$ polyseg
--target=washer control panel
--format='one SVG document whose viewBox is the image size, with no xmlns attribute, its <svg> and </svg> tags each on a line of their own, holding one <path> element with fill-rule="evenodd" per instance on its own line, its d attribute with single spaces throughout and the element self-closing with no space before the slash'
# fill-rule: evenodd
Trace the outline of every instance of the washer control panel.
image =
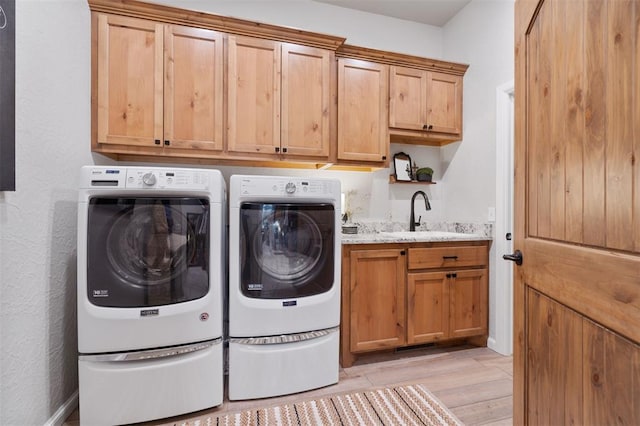
<svg viewBox="0 0 640 426">
<path fill-rule="evenodd" d="M 203 189 L 207 188 L 209 183 L 207 174 L 202 172 L 186 170 L 147 170 L 142 168 L 138 169 L 130 169 L 127 171 L 126 184 L 126 188 L 153 188 L 168 189 L 172 188 L 179 189 Z"/>
<path fill-rule="evenodd" d="M 82 180 L 81 187 L 107 189 L 111 188 L 142 189 L 193 190 L 208 190 L 211 184 L 209 171 L 203 170 L 159 168 L 104 166 L 85 166 L 82 171 Z"/>
</svg>

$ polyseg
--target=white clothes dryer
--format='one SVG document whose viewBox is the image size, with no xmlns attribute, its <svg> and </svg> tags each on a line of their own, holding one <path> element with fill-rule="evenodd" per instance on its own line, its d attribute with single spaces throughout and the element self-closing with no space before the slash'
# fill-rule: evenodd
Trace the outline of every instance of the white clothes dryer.
<svg viewBox="0 0 640 426">
<path fill-rule="evenodd" d="M 339 370 L 340 274 L 341 247 L 339 227 L 340 221 L 340 182 L 336 179 L 235 175 L 230 177 L 229 306 L 229 380 L 228 395 L 230 400 L 261 398 L 294 393 L 337 383 Z"/>
<path fill-rule="evenodd" d="M 203 169 L 103 166 L 84 166 L 81 171 L 78 210 L 78 280 L 77 291 L 80 422 L 93 425 L 133 423 L 178 415 L 220 405 L 223 400 L 223 292 L 226 285 L 226 187 L 220 171 Z"/>
</svg>

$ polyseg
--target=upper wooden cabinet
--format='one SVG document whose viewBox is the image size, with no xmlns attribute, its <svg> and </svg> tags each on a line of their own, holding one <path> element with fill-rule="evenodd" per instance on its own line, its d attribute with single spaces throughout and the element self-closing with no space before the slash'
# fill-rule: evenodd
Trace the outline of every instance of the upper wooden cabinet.
<svg viewBox="0 0 640 426">
<path fill-rule="evenodd" d="M 461 139 L 462 119 L 462 79 L 466 65 L 346 45 L 344 38 L 133 0 L 88 0 L 92 13 L 92 150 L 119 160 L 140 161 L 173 161 L 260 166 L 279 166 L 283 160 L 292 165 L 317 168 L 333 166 L 377 168 L 389 166 L 389 142 L 439 145 Z"/>
<path fill-rule="evenodd" d="M 385 132 L 387 150 L 389 142 L 439 146 L 462 140 L 462 111 L 463 77 L 468 67 L 467 65 L 348 45 L 342 45 L 335 54 L 340 58 L 345 58 L 367 64 L 374 64 L 388 69 L 388 82 L 384 110 L 388 114 L 378 122 L 388 126 Z M 350 129 L 356 124 L 350 123 L 349 109 L 345 116 L 340 112 L 342 103 L 342 67 L 339 60 L 339 87 L 338 160 L 347 158 L 340 155 L 341 149 L 340 132 L 343 125 Z M 369 105 L 369 109 L 378 104 L 378 92 L 370 90 L 362 93 L 362 98 L 357 105 Z M 361 125 L 360 133 L 369 141 L 368 134 L 372 131 L 365 125 Z M 362 151 L 362 147 L 357 147 L 356 152 Z M 351 85 L 350 81 L 346 79 L 346 84 Z M 361 144 L 368 143 L 362 140 Z"/>
<path fill-rule="evenodd" d="M 348 58 L 338 58 L 338 160 L 349 160 L 361 162 L 371 162 L 383 165 L 387 162 L 389 148 L 388 133 L 388 65 Z"/>
<path fill-rule="evenodd" d="M 436 72 L 393 66 L 390 71 L 390 107 L 389 124 L 392 134 L 396 128 L 424 133 L 426 137 L 435 137 L 439 134 L 462 138 L 462 77 Z"/>
<path fill-rule="evenodd" d="M 222 35 L 215 31 L 163 24 L 145 20 L 111 15 L 99 14 L 97 20 L 97 146 L 121 145 L 175 149 L 221 150 L 223 146 L 222 97 L 223 72 L 222 51 Z"/>
<path fill-rule="evenodd" d="M 229 73 L 228 96 L 228 150 L 234 152 L 275 156 L 299 156 L 328 158 L 330 153 L 331 70 L 333 52 L 323 49 L 249 37 L 229 36 L 229 48 L 228 69 Z"/>
</svg>

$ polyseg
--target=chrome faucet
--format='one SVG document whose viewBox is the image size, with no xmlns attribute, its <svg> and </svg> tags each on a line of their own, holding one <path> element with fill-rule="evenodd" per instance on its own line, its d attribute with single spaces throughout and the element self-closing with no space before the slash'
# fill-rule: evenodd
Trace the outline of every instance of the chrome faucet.
<svg viewBox="0 0 640 426">
<path fill-rule="evenodd" d="M 425 210 L 432 210 L 427 196 L 423 191 L 416 191 L 413 195 L 411 201 L 410 225 L 410 231 L 415 231 L 415 226 L 420 224 L 421 215 L 418 219 L 418 222 L 415 221 L 415 200 L 418 195 L 423 195 L 425 202 Z"/>
</svg>

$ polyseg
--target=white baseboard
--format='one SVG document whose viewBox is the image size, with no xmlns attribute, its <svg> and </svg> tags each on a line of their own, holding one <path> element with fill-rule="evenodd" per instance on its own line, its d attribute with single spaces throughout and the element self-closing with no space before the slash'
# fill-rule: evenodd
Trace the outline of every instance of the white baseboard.
<svg viewBox="0 0 640 426">
<path fill-rule="evenodd" d="M 79 400 L 79 393 L 77 389 L 58 409 L 52 416 L 43 426 L 62 426 L 65 421 L 73 412 L 78 406 Z"/>
<path fill-rule="evenodd" d="M 495 338 L 491 337 L 490 336 L 487 340 L 487 347 L 497 352 L 496 349 L 497 345 L 496 344 Z"/>
</svg>

